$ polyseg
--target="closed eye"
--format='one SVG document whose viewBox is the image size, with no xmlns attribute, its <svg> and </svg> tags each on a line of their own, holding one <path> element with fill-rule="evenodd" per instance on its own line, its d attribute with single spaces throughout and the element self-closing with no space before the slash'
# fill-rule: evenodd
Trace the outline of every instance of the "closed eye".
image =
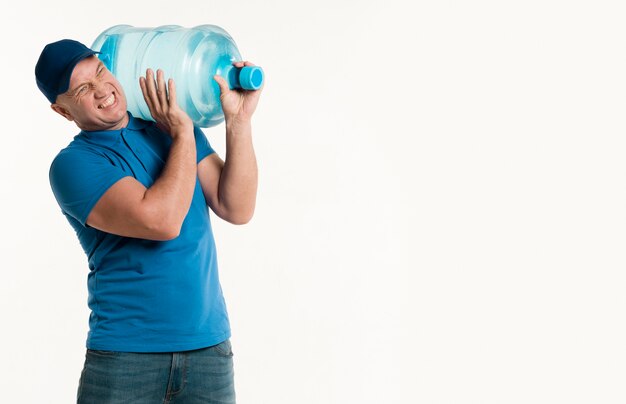
<svg viewBox="0 0 626 404">
<path fill-rule="evenodd" d="M 76 95 L 82 95 L 86 92 L 87 88 L 87 85 L 84 85 L 80 87 L 79 88 L 76 92 Z"/>
</svg>

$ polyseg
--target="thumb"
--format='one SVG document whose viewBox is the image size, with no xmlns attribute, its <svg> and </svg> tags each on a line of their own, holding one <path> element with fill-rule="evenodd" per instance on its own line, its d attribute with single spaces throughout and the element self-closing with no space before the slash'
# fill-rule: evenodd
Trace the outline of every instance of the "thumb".
<svg viewBox="0 0 626 404">
<path fill-rule="evenodd" d="M 218 75 L 214 75 L 213 77 L 214 79 L 218 84 L 219 85 L 221 94 L 224 95 L 231 91 L 228 84 L 224 78 Z"/>
</svg>

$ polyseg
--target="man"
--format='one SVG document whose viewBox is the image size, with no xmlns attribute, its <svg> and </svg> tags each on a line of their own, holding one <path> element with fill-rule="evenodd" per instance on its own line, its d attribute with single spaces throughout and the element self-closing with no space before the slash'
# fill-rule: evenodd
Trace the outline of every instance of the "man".
<svg viewBox="0 0 626 404">
<path fill-rule="evenodd" d="M 262 91 L 232 91 L 222 77 L 214 76 L 220 88 L 226 128 L 226 157 L 224 161 L 214 152 L 203 133 L 177 105 L 175 83 L 171 79 L 166 83 L 162 71 L 148 69 L 138 82 L 155 123 L 135 118 L 127 111 L 124 90 L 91 49 L 74 40 L 62 40 L 47 45 L 42 52 L 35 70 L 38 86 L 50 102 L 52 110 L 76 124 L 81 131 L 68 146 L 59 152 L 50 167 L 51 187 L 64 215 L 76 232 L 89 262 L 88 284 L 90 315 L 86 357 L 78 388 L 78 403 L 235 403 L 235 395 L 229 320 L 219 281 L 215 247 L 207 205 L 218 217 L 235 224 L 246 224 L 254 213 L 257 184 L 257 166 L 251 138 L 251 119 Z M 248 62 L 235 62 L 235 66 L 253 65 Z"/>
</svg>

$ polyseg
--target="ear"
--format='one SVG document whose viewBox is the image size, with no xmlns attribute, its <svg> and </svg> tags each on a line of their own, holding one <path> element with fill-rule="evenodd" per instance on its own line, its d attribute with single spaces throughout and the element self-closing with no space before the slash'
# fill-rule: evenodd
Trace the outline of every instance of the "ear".
<svg viewBox="0 0 626 404">
<path fill-rule="evenodd" d="M 65 108 L 59 104 L 55 103 L 51 104 L 51 108 L 56 112 L 66 118 L 67 120 L 72 121 L 74 120 L 70 112 Z"/>
</svg>

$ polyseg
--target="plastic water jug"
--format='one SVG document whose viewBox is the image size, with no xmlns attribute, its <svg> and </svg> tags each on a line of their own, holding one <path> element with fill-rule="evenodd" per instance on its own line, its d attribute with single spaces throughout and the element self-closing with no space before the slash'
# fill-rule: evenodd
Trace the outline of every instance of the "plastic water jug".
<svg viewBox="0 0 626 404">
<path fill-rule="evenodd" d="M 153 28 L 143 28 L 126 25 L 117 25 L 106 30 L 100 34 L 93 44 L 92 49 L 102 53 L 98 56 L 122 85 L 127 99 L 128 109 L 134 116 L 147 120 L 153 120 L 143 97 L 139 84 L 139 76 L 145 76 L 147 68 L 163 70 L 165 79 L 173 78 L 176 85 L 178 105 L 190 116 L 196 126 L 203 127 L 215 126 L 223 121 L 224 117 L 219 97 L 220 93 L 219 87 L 213 78 L 216 73 L 227 80 L 231 89 L 238 88 L 253 90 L 261 88 L 264 77 L 263 70 L 258 66 L 239 68 L 232 67 L 232 62 L 242 60 L 234 41 L 226 31 L 216 25 L 202 25 L 191 28 L 185 28 L 175 25 L 170 25 Z"/>
</svg>

